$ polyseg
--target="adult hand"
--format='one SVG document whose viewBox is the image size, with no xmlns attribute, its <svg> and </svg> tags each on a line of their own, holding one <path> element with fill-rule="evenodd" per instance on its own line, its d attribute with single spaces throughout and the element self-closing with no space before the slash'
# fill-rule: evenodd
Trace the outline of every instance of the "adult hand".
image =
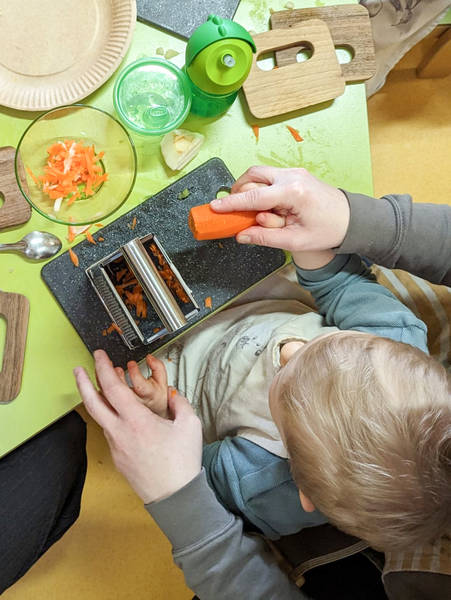
<svg viewBox="0 0 451 600">
<path fill-rule="evenodd" d="M 229 212 L 239 210 L 260 210 L 256 217 L 258 224 L 239 233 L 236 239 L 241 243 L 249 243 L 284 249 L 290 251 L 311 251 L 331 249 L 340 245 L 345 237 L 349 223 L 350 211 L 346 196 L 342 191 L 319 180 L 303 168 L 278 168 L 266 166 L 257 166 L 249 168 L 232 186 L 231 195 L 211 201 L 211 208 L 217 212 Z"/>
<path fill-rule="evenodd" d="M 169 388 L 168 405 L 172 420 L 164 419 L 153 413 L 141 403 L 134 393 L 119 377 L 106 353 L 98 349 L 94 354 L 97 379 L 102 392 L 97 391 L 83 368 L 77 367 L 74 371 L 78 388 L 88 413 L 103 429 L 116 467 L 126 478 L 135 491 L 146 504 L 169 496 L 191 481 L 201 471 L 202 441 L 201 424 L 187 400 L 176 392 L 173 388 Z"/>
</svg>

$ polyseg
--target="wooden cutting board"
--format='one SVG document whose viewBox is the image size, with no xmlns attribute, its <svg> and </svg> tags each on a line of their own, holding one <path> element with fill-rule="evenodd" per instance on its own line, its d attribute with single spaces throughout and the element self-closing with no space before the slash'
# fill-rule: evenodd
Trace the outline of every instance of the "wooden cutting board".
<svg viewBox="0 0 451 600">
<path fill-rule="evenodd" d="M 0 147 L 0 202 L 3 196 L 3 204 L 0 208 L 0 229 L 7 228 L 27 222 L 31 216 L 31 207 L 22 194 L 16 180 L 14 164 L 15 154 L 15 148 L 9 146 L 4 147 Z M 26 178 L 22 162 L 20 160 L 19 173 L 21 183 L 24 189 L 28 190 Z"/>
<path fill-rule="evenodd" d="M 14 400 L 20 391 L 27 333 L 29 310 L 29 302 L 27 298 L 20 294 L 0 292 L 0 316 L 6 320 L 6 328 L 5 345 L 3 351 L 3 359 L 0 372 L 0 403 L 6 403 Z"/>
<path fill-rule="evenodd" d="M 328 27 L 324 21 L 312 19 L 290 29 L 275 29 L 253 36 L 257 48 L 249 75 L 242 86 L 251 112 L 256 118 L 265 118 L 286 113 L 335 98 L 345 91 L 345 83 Z M 300 63 L 295 61 L 276 69 L 264 71 L 257 66 L 257 59 L 272 52 L 297 45 L 307 46 L 313 49 L 312 58 Z"/>
<path fill-rule="evenodd" d="M 341 64 L 342 73 L 347 82 L 365 80 L 373 76 L 376 70 L 374 46 L 369 15 L 366 7 L 356 4 L 330 6 L 289 10 L 276 12 L 272 14 L 270 21 L 272 29 L 297 27 L 307 20 L 314 18 L 323 20 L 329 28 L 334 45 L 348 48 L 354 54 L 351 62 Z M 295 46 L 276 52 L 276 63 L 279 67 L 296 62 L 296 55 L 300 48 Z"/>
</svg>

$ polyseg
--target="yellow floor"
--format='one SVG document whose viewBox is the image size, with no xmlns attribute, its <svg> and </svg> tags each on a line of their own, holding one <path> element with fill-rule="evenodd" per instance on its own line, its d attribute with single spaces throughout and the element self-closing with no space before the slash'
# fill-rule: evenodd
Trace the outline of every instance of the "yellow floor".
<svg viewBox="0 0 451 600">
<path fill-rule="evenodd" d="M 193 597 L 185 585 L 181 573 L 172 564 L 169 544 L 142 508 L 141 504 L 112 465 L 106 444 L 98 427 L 88 418 L 88 445 L 89 467 L 83 502 L 82 514 L 75 526 L 34 566 L 26 576 L 3 596 L 5 600 L 127 600 L 184 600 Z M 451 155 L 451 77 L 439 80 L 417 80 L 414 71 L 424 49 L 431 42 L 427 40 L 408 54 L 390 75 L 384 88 L 368 102 L 374 173 L 375 193 L 379 195 L 390 192 L 411 192 L 417 201 L 451 202 L 451 177 L 449 159 Z"/>
</svg>

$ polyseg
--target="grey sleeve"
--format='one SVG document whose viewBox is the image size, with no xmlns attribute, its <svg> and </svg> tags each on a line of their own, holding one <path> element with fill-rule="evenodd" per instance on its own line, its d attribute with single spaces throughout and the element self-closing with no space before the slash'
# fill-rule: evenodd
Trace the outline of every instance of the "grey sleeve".
<svg viewBox="0 0 451 600">
<path fill-rule="evenodd" d="M 389 268 L 400 268 L 435 283 L 451 286 L 451 207 L 447 205 L 413 203 L 410 195 L 388 195 L 378 199 L 361 194 L 350 193 L 343 190 L 348 199 L 351 211 L 350 222 L 347 234 L 342 244 L 335 252 L 340 253 L 356 253 L 367 257 L 376 263 Z"/>
<path fill-rule="evenodd" d="M 145 507 L 172 544 L 174 561 L 183 570 L 187 585 L 203 600 L 229 600 L 246 597 L 256 600 L 267 600 L 284 598 L 284 600 L 306 600 L 307 596 L 298 589 L 278 567 L 273 556 L 259 537 L 244 534 L 241 520 L 226 510 L 218 501 L 208 485 L 204 470 L 198 476 L 183 488 L 171 496 L 159 502 L 149 504 Z"/>
</svg>

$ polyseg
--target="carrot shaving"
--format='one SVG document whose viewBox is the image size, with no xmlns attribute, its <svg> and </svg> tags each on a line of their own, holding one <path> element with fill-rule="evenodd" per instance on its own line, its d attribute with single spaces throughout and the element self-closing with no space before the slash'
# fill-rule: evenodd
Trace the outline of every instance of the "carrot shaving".
<svg viewBox="0 0 451 600">
<path fill-rule="evenodd" d="M 303 140 L 298 130 L 288 125 L 287 124 L 287 129 L 288 129 L 295 140 L 297 142 L 302 142 Z"/>
<path fill-rule="evenodd" d="M 121 328 L 115 323 L 113 322 L 111 326 L 112 326 L 112 327 L 118 334 L 122 334 L 123 333 Z"/>
<path fill-rule="evenodd" d="M 212 307 L 212 300 L 211 296 L 209 296 L 205 298 L 204 303 L 205 308 L 211 309 Z"/>
<path fill-rule="evenodd" d="M 75 252 L 71 249 L 69 249 L 69 255 L 71 260 L 75 267 L 78 267 L 79 265 L 79 261 L 78 257 Z"/>
<path fill-rule="evenodd" d="M 133 231 L 134 230 L 137 224 L 137 220 L 136 216 L 134 216 L 130 227 Z"/>
<path fill-rule="evenodd" d="M 101 236 L 100 236 L 97 238 L 99 242 L 103 242 L 105 238 Z"/>
<path fill-rule="evenodd" d="M 110 334 L 114 331 L 115 331 L 119 334 L 121 334 L 123 333 L 121 328 L 115 323 L 113 322 L 107 329 L 105 329 L 102 331 L 102 335 L 105 336 Z"/>
<path fill-rule="evenodd" d="M 96 242 L 92 235 L 88 230 L 85 234 L 86 237 L 88 241 L 92 244 L 96 245 Z"/>
<path fill-rule="evenodd" d="M 100 228 L 104 226 L 102 223 L 95 223 L 95 226 Z"/>
<path fill-rule="evenodd" d="M 77 226 L 72 225 L 68 226 L 68 234 L 67 238 L 70 244 L 71 243 L 72 243 L 77 236 L 82 234 L 89 230 L 90 226 L 91 225 L 83 226 Z"/>
<path fill-rule="evenodd" d="M 103 151 L 96 155 L 94 146 L 86 146 L 81 142 L 73 140 L 65 140 L 56 142 L 47 148 L 48 157 L 44 166 L 42 175 L 36 176 L 27 166 L 27 172 L 39 188 L 52 200 L 62 198 L 69 206 L 80 198 L 84 199 L 93 195 L 108 178 L 108 174 L 104 172 L 103 165 L 99 163 L 104 155 Z"/>
<path fill-rule="evenodd" d="M 255 136 L 257 142 L 259 139 L 259 126 L 256 125 L 252 125 L 252 129 Z"/>
<path fill-rule="evenodd" d="M 26 169 L 28 173 L 38 187 L 41 187 L 41 183 L 37 176 L 35 175 L 29 167 L 26 168 L 28 169 Z"/>
</svg>

